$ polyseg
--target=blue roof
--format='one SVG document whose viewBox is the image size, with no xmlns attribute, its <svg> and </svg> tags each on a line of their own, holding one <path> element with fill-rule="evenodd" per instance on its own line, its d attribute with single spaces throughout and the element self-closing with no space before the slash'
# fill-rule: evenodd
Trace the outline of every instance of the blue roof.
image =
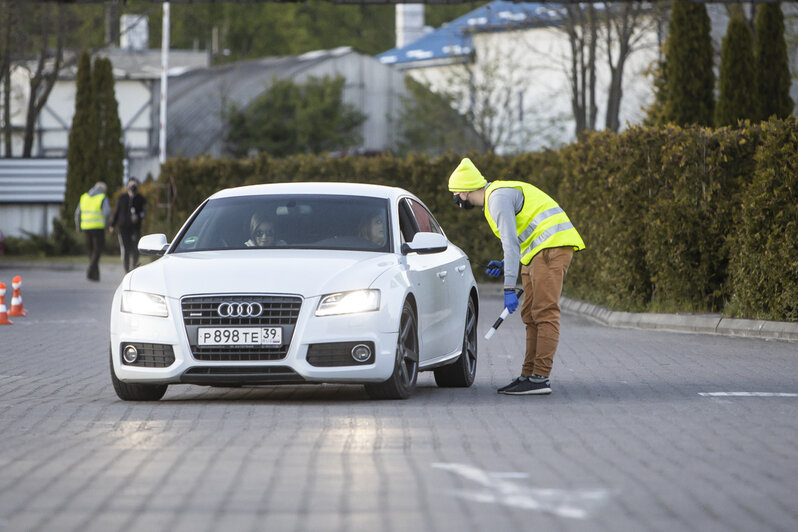
<svg viewBox="0 0 798 532">
<path fill-rule="evenodd" d="M 454 58 L 466 56 L 472 52 L 472 34 L 476 32 L 499 31 L 522 27 L 555 25 L 562 21 L 563 13 L 561 4 L 502 1 L 497 0 L 484 5 L 458 18 L 436 30 L 401 48 L 395 48 L 376 55 L 377 59 L 384 64 L 395 64 Z"/>
</svg>

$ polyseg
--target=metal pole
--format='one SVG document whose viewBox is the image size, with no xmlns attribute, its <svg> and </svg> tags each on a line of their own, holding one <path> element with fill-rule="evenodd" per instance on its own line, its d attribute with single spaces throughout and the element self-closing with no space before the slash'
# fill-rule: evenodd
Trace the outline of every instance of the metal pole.
<svg viewBox="0 0 798 532">
<path fill-rule="evenodd" d="M 164 164 L 166 157 L 166 142 L 167 120 L 167 80 L 170 33 L 170 4 L 168 1 L 163 3 L 162 34 L 162 66 L 160 96 L 160 119 L 159 142 L 159 163 Z"/>
</svg>

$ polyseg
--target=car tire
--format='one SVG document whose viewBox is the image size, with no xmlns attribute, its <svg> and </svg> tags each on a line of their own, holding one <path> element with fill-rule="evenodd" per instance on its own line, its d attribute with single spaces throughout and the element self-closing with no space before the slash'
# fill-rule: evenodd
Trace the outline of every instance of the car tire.
<svg viewBox="0 0 798 532">
<path fill-rule="evenodd" d="M 163 397 L 167 390 L 168 385 L 164 384 L 149 385 L 147 384 L 135 384 L 122 382 L 117 377 L 114 370 L 111 351 L 109 346 L 109 357 L 111 378 L 114 389 L 118 397 L 125 401 L 158 401 Z"/>
<path fill-rule="evenodd" d="M 474 383 L 477 365 L 477 317 L 475 305 L 473 299 L 469 298 L 466 315 L 462 349 L 461 354 L 454 363 L 434 370 L 434 376 L 437 385 L 442 388 L 459 387 L 469 387 Z"/>
<path fill-rule="evenodd" d="M 401 314 L 399 332 L 397 342 L 394 370 L 390 378 L 384 382 L 373 384 L 365 384 L 365 390 L 372 399 L 407 399 L 414 391 L 418 375 L 418 333 L 416 316 L 410 303 L 406 301 Z"/>
</svg>

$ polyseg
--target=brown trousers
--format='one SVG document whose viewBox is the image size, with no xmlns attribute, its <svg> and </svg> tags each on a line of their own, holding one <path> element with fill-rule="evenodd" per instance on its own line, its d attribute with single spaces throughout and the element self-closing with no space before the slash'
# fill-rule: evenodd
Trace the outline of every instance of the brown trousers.
<svg viewBox="0 0 798 532">
<path fill-rule="evenodd" d="M 521 309 L 521 317 L 526 326 L 526 349 L 522 375 L 529 376 L 533 374 L 548 377 L 551 373 L 555 352 L 558 346 L 560 313 L 559 301 L 563 283 L 574 253 L 572 247 L 546 248 L 536 254 L 528 265 L 522 265 L 521 271 L 522 283 L 525 294 Z"/>
</svg>

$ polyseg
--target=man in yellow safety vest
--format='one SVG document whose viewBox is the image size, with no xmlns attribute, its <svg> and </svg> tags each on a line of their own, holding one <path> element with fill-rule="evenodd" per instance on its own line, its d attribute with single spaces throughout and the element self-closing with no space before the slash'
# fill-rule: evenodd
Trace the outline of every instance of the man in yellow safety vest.
<svg viewBox="0 0 798 532">
<path fill-rule="evenodd" d="M 574 253 L 585 248 L 584 242 L 564 211 L 551 197 L 528 183 L 517 181 L 495 181 L 489 184 L 469 158 L 464 158 L 449 178 L 448 185 L 458 206 L 465 209 L 482 206 L 488 223 L 496 236 L 502 241 L 503 259 L 490 261 L 486 273 L 497 278 L 503 274 L 505 306 L 511 314 L 519 305 L 516 290 L 519 267 L 525 298 L 521 308 L 522 319 L 526 326 L 526 350 L 521 375 L 497 392 L 512 395 L 538 395 L 551 393 L 550 375 L 559 339 L 560 308 L 559 303 L 563 282 Z"/>
<path fill-rule="evenodd" d="M 87 272 L 87 278 L 92 281 L 100 281 L 99 260 L 105 243 L 105 229 L 108 225 L 111 212 L 108 199 L 106 195 L 106 186 L 104 182 L 99 181 L 87 192 L 82 195 L 75 213 L 75 223 L 78 230 L 84 233 L 89 260 L 89 266 Z"/>
</svg>

